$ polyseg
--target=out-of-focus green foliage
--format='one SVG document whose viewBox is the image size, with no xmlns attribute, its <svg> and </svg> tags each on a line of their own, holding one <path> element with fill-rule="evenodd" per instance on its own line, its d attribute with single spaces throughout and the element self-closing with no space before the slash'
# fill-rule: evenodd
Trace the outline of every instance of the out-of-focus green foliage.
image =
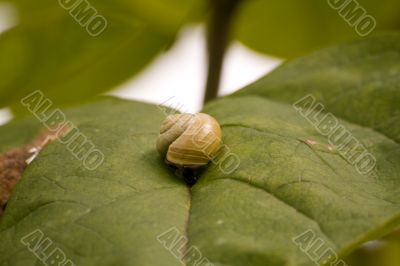
<svg viewBox="0 0 400 266">
<path fill-rule="evenodd" d="M 349 266 L 400 266 L 400 230 L 386 238 L 372 243 L 357 250 L 350 255 L 346 260 Z"/>
<path fill-rule="evenodd" d="M 239 14 L 239 20 L 237 24 L 236 38 L 253 49 L 265 53 L 286 58 L 295 57 L 328 45 L 358 38 L 360 38 L 355 29 L 348 24 L 340 15 L 338 10 L 332 9 L 328 2 L 345 2 L 345 0 L 281 0 L 277 1 L 255 0 L 245 0 Z M 396 29 L 400 29 L 400 1 L 396 0 L 359 0 L 357 1 L 367 14 L 375 18 L 376 22 L 376 27 L 373 33 L 384 30 Z M 349 10 L 351 14 L 353 5 L 349 5 Z M 350 0 L 348 2 L 356 3 L 356 1 Z"/>
<path fill-rule="evenodd" d="M 46 0 L 36 1 L 19 0 L 10 2 L 17 8 L 18 20 L 17 26 L 0 36 L 0 108 L 18 101 L 30 92 L 36 90 L 41 90 L 55 103 L 69 103 L 79 101 L 102 92 L 109 90 L 139 71 L 158 53 L 171 43 L 181 25 L 194 16 L 194 0 L 131 0 L 120 0 L 108 1 L 92 0 L 88 2 L 107 22 L 107 28 L 100 35 L 93 37 L 61 6 L 57 0 Z"/>
<path fill-rule="evenodd" d="M 179 29 L 185 24 L 201 19 L 206 11 L 206 3 L 199 0 L 125 0 L 105 1 L 97 0 L 85 1 L 89 5 L 94 7 L 98 14 L 105 17 L 108 23 L 107 29 L 97 37 L 90 36 L 86 31 L 59 3 L 74 2 L 76 0 L 43 0 L 39 1 L 23 0 L 0 0 L 15 6 L 18 14 L 18 25 L 0 36 L 0 108 L 13 104 L 33 90 L 42 90 L 53 101 L 59 104 L 76 102 L 109 90 L 137 73 L 159 53 L 172 43 Z M 239 8 L 233 39 L 239 40 L 251 48 L 261 52 L 287 58 L 298 56 L 317 48 L 350 39 L 359 38 L 354 28 L 347 23 L 338 10 L 334 10 L 328 3 L 346 0 L 311 0 L 307 1 L 287 0 L 276 1 L 244 0 Z M 368 15 L 372 15 L 378 24 L 374 32 L 400 28 L 400 0 L 359 0 L 358 2 Z M 351 17 L 352 7 L 346 16 Z"/>
</svg>

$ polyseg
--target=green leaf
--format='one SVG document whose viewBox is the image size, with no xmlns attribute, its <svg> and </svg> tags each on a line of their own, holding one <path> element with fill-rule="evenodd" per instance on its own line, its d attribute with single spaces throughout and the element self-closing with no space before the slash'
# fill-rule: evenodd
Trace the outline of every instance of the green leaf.
<svg viewBox="0 0 400 266">
<path fill-rule="evenodd" d="M 7 32 L 0 36 L 0 71 L 2 75 L 0 82 L 0 106 L 6 106 L 19 101 L 23 97 L 35 90 L 43 90 L 56 104 L 73 103 L 111 89 L 140 71 L 152 59 L 172 42 L 178 29 L 183 23 L 192 18 L 194 0 L 187 1 L 179 0 L 171 1 L 157 0 L 147 1 L 137 0 L 133 1 L 121 0 L 110 2 L 95 0 L 87 2 L 107 21 L 107 27 L 100 35 L 93 37 L 88 33 L 86 28 L 81 26 L 69 12 L 75 9 L 65 10 L 58 1 L 48 0 L 37 2 L 18 0 L 11 3 L 16 6 L 18 12 L 19 24 Z"/>
<path fill-rule="evenodd" d="M 104 163 L 95 171 L 85 169 L 81 161 L 75 158 L 62 143 L 56 141 L 43 150 L 26 171 L 22 180 L 14 191 L 0 223 L 0 265 L 36 265 L 37 258 L 20 239 L 38 229 L 53 242 L 51 249 L 60 248 L 75 265 L 182 265 L 156 238 L 173 227 L 190 240 L 180 251 L 176 246 L 175 253 L 195 247 L 214 265 L 288 265 L 299 266 L 314 265 L 308 254 L 302 252 L 292 239 L 306 232 L 311 232 L 324 243 L 319 252 L 332 249 L 341 256 L 346 255 L 364 242 L 384 235 L 400 226 L 400 145 L 392 139 L 363 125 L 350 120 L 338 120 L 376 157 L 376 168 L 372 175 L 363 175 L 335 149 L 330 149 L 327 138 L 322 135 L 288 103 L 268 99 L 261 94 L 251 95 L 252 91 L 268 90 L 270 84 L 262 85 L 259 81 L 234 97 L 227 97 L 210 103 L 204 110 L 218 119 L 222 127 L 225 152 L 216 161 L 228 153 L 239 155 L 240 165 L 232 174 L 221 171 L 227 164 L 211 164 L 191 191 L 180 181 L 176 179 L 155 151 L 155 142 L 161 122 L 165 115 L 160 108 L 150 105 L 108 98 L 67 110 L 66 115 L 105 155 Z M 359 50 L 358 62 L 368 61 L 370 56 L 377 59 L 369 69 L 372 77 L 376 68 L 390 66 L 394 75 L 398 69 L 387 60 L 388 56 L 380 57 L 363 48 L 370 45 L 376 49 L 397 39 L 391 36 L 339 47 L 342 54 L 351 54 Z M 1 137 L 28 123 L 16 121 L 6 127 L 0 128 Z M 303 58 L 304 63 L 294 62 L 299 73 L 312 66 Z M 381 91 L 389 90 L 398 96 L 400 91 L 386 85 L 383 75 Z M 373 96 L 378 100 L 390 104 L 383 93 Z M 400 49 L 393 49 L 389 54 L 393 57 L 398 56 Z M 370 108 L 367 115 L 373 115 L 380 110 Z M 325 60 L 326 65 L 337 65 L 334 61 Z M 346 76 L 333 76 L 346 82 Z M 363 89 L 373 84 L 365 81 Z M 187 261 L 186 265 L 194 265 L 193 261 Z M 325 95 L 327 99 L 336 95 Z"/>
<path fill-rule="evenodd" d="M 390 239 L 386 239 L 371 243 L 369 246 L 362 247 L 351 254 L 351 255 L 347 260 L 350 266 L 377 266 L 375 265 L 384 266 L 395 266 L 400 265 L 400 239 L 398 235 Z"/>
<path fill-rule="evenodd" d="M 394 125 L 400 124 L 400 34 L 388 34 L 346 44 L 316 52 L 308 56 L 291 61 L 281 66 L 271 73 L 235 94 L 237 96 L 259 96 L 292 104 L 307 94 L 311 94 L 331 112 L 335 115 L 349 121 L 378 131 L 399 143 L 400 139 L 400 127 Z"/>
<path fill-rule="evenodd" d="M 28 143 L 38 134 L 39 134 L 42 127 L 37 121 L 29 117 L 30 118 L 25 118 L 14 122 L 14 121 L 0 127 L 0 152 L 3 152 L 5 150 L 16 147 L 21 146 Z"/>
<path fill-rule="evenodd" d="M 235 37 L 249 47 L 258 51 L 280 57 L 287 58 L 297 57 L 326 46 L 362 37 L 356 31 L 357 25 L 356 20 L 361 18 L 356 13 L 365 10 L 365 14 L 373 17 L 376 21 L 376 27 L 371 33 L 383 31 L 398 29 L 400 24 L 399 18 L 400 2 L 396 0 L 389 0 L 379 1 L 370 0 L 348 1 L 326 0 L 322 1 L 318 0 L 300 1 L 293 0 L 271 1 L 259 1 L 249 0 L 244 2 L 239 15 Z M 339 14 L 343 14 L 345 18 L 352 18 L 351 12 L 357 5 L 358 2 L 361 9 L 357 9 L 354 17 L 349 20 L 351 25 Z M 343 8 L 333 9 L 328 3 L 334 3 L 343 4 Z"/>
<path fill-rule="evenodd" d="M 77 160 L 61 143 L 53 143 L 40 154 L 40 159 L 34 161 L 29 167 L 24 182 L 20 182 L 13 195 L 17 201 L 11 200 L 9 206 L 16 204 L 21 207 L 9 207 L 17 213 L 3 216 L 0 237 L 0 264 L 12 264 L 35 265 L 35 258 L 29 250 L 21 246 L 20 237 L 40 228 L 77 265 L 155 265 L 162 262 L 166 265 L 174 265 L 176 261 L 157 241 L 156 237 L 165 230 L 165 226 L 174 226 L 183 230 L 187 218 L 189 197 L 189 192 L 186 186 L 174 178 L 154 149 L 154 141 L 164 116 L 155 106 L 112 99 L 108 99 L 65 112 L 67 116 L 106 156 L 104 164 L 96 171 L 85 170 L 81 161 Z M 28 129 L 30 125 L 24 122 L 7 125 L 1 132 L 1 136 L 9 134 L 24 124 Z M 15 226 L 23 230 L 16 234 L 11 232 Z M 42 162 L 42 158 L 49 158 L 51 162 Z M 135 246 L 143 246 L 135 251 Z"/>
</svg>

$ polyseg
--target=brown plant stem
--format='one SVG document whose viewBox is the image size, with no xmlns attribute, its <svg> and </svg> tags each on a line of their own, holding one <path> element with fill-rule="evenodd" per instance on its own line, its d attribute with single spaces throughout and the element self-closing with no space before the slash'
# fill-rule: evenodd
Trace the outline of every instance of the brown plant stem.
<svg viewBox="0 0 400 266">
<path fill-rule="evenodd" d="M 242 0 L 209 0 L 211 11 L 209 21 L 207 27 L 207 39 L 208 61 L 208 68 L 206 88 L 204 99 L 204 103 L 217 97 L 219 88 L 225 53 L 230 41 L 230 34 L 234 18 L 237 8 Z"/>
</svg>

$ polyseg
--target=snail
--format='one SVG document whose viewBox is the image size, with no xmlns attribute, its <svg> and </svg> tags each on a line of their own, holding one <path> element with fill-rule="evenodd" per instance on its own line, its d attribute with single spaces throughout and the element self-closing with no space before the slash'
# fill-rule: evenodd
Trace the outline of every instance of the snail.
<svg viewBox="0 0 400 266">
<path fill-rule="evenodd" d="M 175 174 L 189 185 L 196 183 L 199 174 L 216 155 L 221 145 L 221 129 L 219 123 L 211 116 L 203 113 L 191 114 L 181 114 L 169 115 L 164 121 L 161 126 L 160 133 L 157 139 L 156 147 L 161 156 L 165 159 L 166 164 L 175 169 Z"/>
</svg>

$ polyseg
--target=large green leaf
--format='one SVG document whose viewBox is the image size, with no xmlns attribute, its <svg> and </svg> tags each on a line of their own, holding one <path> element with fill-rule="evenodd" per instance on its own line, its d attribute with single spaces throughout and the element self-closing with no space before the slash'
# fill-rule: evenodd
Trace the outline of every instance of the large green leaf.
<svg viewBox="0 0 400 266">
<path fill-rule="evenodd" d="M 93 37 L 64 9 L 59 5 L 59 1 L 48 0 L 38 1 L 17 0 L 10 3 L 17 7 L 19 23 L 17 26 L 0 36 L 0 71 L 2 75 L 0 82 L 0 107 L 18 101 L 30 92 L 39 89 L 43 91 L 56 103 L 67 103 L 76 102 L 110 89 L 133 75 L 143 68 L 152 58 L 172 42 L 177 31 L 184 22 L 191 18 L 189 14 L 193 13 L 194 0 L 187 1 L 179 0 L 172 1 L 158 0 L 145 1 L 141 0 L 130 1 L 126 0 L 108 1 L 93 0 L 88 2 L 102 16 L 107 20 L 107 28 L 99 36 Z"/>
<path fill-rule="evenodd" d="M 289 103 L 293 103 L 308 94 L 312 94 L 318 101 L 325 105 L 326 109 L 338 116 L 354 123 L 371 128 L 382 133 L 395 141 L 400 143 L 400 127 L 395 125 L 400 125 L 400 34 L 388 34 L 323 50 L 302 58 L 284 64 L 276 70 L 235 94 L 239 96 L 245 96 L 254 95 Z"/>
<path fill-rule="evenodd" d="M 365 10 L 366 14 L 372 16 L 376 21 L 376 26 L 372 33 L 385 30 L 399 29 L 400 22 L 399 18 L 400 10 L 400 2 L 396 0 L 385 0 L 381 1 L 369 0 L 348 1 L 340 0 L 310 0 L 306 1 L 290 0 L 271 1 L 251 0 L 244 1 L 243 6 L 239 13 L 239 19 L 237 23 L 237 29 L 235 37 L 251 48 L 261 52 L 285 58 L 295 57 L 317 49 L 343 41 L 362 37 L 357 34 L 355 27 L 350 25 L 340 14 L 343 14 L 345 18 L 350 18 L 350 23 L 356 23 L 358 10 L 352 18 L 353 7 L 357 7 L 357 2 Z M 329 3 L 337 3 L 337 6 L 341 5 L 349 7 L 344 9 L 340 8 L 336 10 L 330 7 Z"/>
<path fill-rule="evenodd" d="M 0 265 L 37 265 L 37 258 L 20 241 L 22 237 L 39 229 L 77 265 L 182 265 L 158 240 L 157 236 L 175 226 L 189 241 L 185 248 L 194 246 L 215 265 L 315 265 L 293 242 L 293 238 L 308 230 L 312 230 L 325 242 L 324 247 L 333 249 L 340 255 L 345 255 L 364 242 L 384 235 L 400 226 L 400 145 L 382 133 L 345 120 L 339 120 L 377 159 L 376 175 L 362 175 L 336 151 L 328 148 L 328 141 L 288 103 L 274 101 L 259 95 L 239 95 L 218 100 L 206 106 L 205 110 L 221 122 L 224 144 L 241 159 L 240 165 L 234 173 L 224 174 L 218 165 L 211 164 L 191 190 L 173 176 L 155 150 L 155 141 L 160 124 L 165 114 L 155 106 L 108 98 L 65 111 L 67 116 L 105 155 L 105 162 L 95 171 L 88 171 L 59 141 L 49 145 L 29 167 L 14 192 L 0 223 Z M 361 47 L 377 45 L 376 50 L 389 40 L 383 38 L 380 42 L 373 40 L 341 47 L 341 53 L 352 54 L 356 50 L 369 52 Z M 28 122 L 14 122 L 0 129 L 0 137 L 5 136 Z M 398 96 L 400 91 L 385 85 L 388 80 L 382 79 L 382 91 L 389 90 Z M 386 57 L 375 61 L 371 71 L 387 64 Z M 385 94 L 377 94 L 375 98 L 389 104 L 391 99 L 385 99 Z M 376 114 L 380 109 L 369 108 L 367 116 Z M 369 53 L 359 53 L 359 61 L 366 60 Z M 312 66 L 298 63 L 299 72 Z M 340 91 L 325 98 L 340 96 Z M 253 86 L 261 91 L 260 82 Z M 398 49 L 391 52 L 392 56 L 399 53 Z M 242 92 L 252 91 L 252 85 Z M 336 63 L 326 60 L 327 65 Z M 399 69 L 392 66 L 394 73 Z M 366 82 L 362 88 L 369 88 Z M 320 91 L 330 88 L 321 87 Z"/>
</svg>

